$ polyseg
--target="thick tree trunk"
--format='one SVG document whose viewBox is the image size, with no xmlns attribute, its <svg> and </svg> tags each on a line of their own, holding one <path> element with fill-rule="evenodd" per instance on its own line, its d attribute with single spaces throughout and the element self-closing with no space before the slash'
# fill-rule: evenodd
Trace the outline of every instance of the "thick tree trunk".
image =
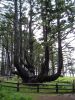
<svg viewBox="0 0 75 100">
<path fill-rule="evenodd" d="M 58 68 L 57 72 L 61 75 L 61 71 L 63 67 L 63 58 L 62 51 L 61 38 L 61 32 L 60 28 L 61 30 L 60 25 L 60 17 L 61 17 L 59 12 L 57 12 L 58 16 L 57 14 L 57 26 L 58 38 Z M 58 2 L 57 0 L 56 3 L 56 9 L 59 7 Z"/>
<path fill-rule="evenodd" d="M 44 71 L 45 69 L 45 74 L 48 75 L 49 69 L 49 46 L 47 42 L 48 42 L 47 39 L 48 33 L 48 29 L 46 25 L 45 28 L 46 27 L 45 31 L 45 35 L 44 39 L 45 37 L 44 42 L 46 43 L 45 46 L 45 66 Z"/>
<path fill-rule="evenodd" d="M 55 65 L 54 58 L 55 60 L 54 56 L 54 52 L 53 47 L 54 49 L 53 45 L 51 45 L 50 50 L 50 57 L 52 68 L 52 74 L 55 74 Z"/>
</svg>

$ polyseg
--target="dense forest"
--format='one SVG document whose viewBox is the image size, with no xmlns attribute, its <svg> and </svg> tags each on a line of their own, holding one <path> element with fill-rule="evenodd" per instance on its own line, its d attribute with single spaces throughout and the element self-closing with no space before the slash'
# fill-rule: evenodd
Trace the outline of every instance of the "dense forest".
<svg viewBox="0 0 75 100">
<path fill-rule="evenodd" d="M 28 83 L 47 82 L 53 81 L 57 79 L 59 76 L 64 75 L 65 69 L 69 68 L 67 69 L 74 74 L 74 68 L 72 68 L 73 62 L 74 59 L 72 59 L 70 54 L 74 51 L 74 48 L 70 46 L 70 42 L 73 41 L 75 38 L 74 27 L 75 29 L 75 4 L 74 0 L 0 0 L 0 43 L 1 61 L 0 74 L 3 76 L 8 75 L 6 76 L 11 76 L 14 74 L 16 74 L 22 78 L 23 82 Z M 69 42 L 66 42 L 66 41 L 69 35 L 70 36 L 72 35 L 73 36 L 71 41 Z M 66 64 L 66 59 L 68 59 L 68 61 Z M 37 36 L 40 35 L 39 37 Z M 65 51 L 68 50 L 67 52 Z M 70 66 L 72 67 L 67 67 Z"/>
</svg>

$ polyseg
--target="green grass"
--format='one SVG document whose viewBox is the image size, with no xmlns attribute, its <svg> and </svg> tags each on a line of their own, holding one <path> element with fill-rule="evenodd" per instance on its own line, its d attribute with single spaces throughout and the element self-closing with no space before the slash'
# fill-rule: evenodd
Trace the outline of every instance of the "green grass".
<svg viewBox="0 0 75 100">
<path fill-rule="evenodd" d="M 74 91 L 72 90 L 73 86 L 72 85 L 74 78 L 70 77 L 59 77 L 58 79 L 52 82 L 48 82 L 43 84 L 45 85 L 40 85 L 39 88 L 40 88 L 39 92 L 42 93 L 55 93 L 56 91 L 56 83 L 59 85 L 59 87 L 58 85 L 59 91 L 57 92 L 61 93 L 68 92 L 66 93 Z M 20 88 L 20 92 L 23 93 L 37 93 L 37 87 L 36 86 L 32 86 L 22 85 L 21 83 Z M 14 87 L 18 87 L 17 86 L 16 84 L 8 83 L 1 82 L 2 85 L 10 86 L 14 86 L 13 87 L 7 87 L 2 86 L 2 88 L 7 90 L 10 91 L 15 91 L 16 93 L 17 89 L 18 88 L 12 88 Z M 13 82 L 13 83 L 17 82 L 17 77 L 15 77 L 12 79 L 7 80 L 7 82 Z M 15 82 L 15 80 L 16 80 L 16 81 Z M 21 82 L 21 81 L 20 80 L 20 82 Z M 47 84 L 49 85 L 46 85 Z M 1 85 L 0 84 L 0 86 L 1 86 Z M 43 90 L 43 88 L 44 88 L 44 89 Z"/>
<path fill-rule="evenodd" d="M 60 77 L 55 81 L 60 82 L 73 82 L 74 79 L 75 81 L 75 77 Z"/>
<path fill-rule="evenodd" d="M 56 94 L 49 94 L 35 93 L 30 93 L 18 92 L 11 90 L 7 90 L 9 89 L 3 88 L 1 86 L 0 91 L 0 100 L 38 100 L 38 97 L 43 95 L 47 96 L 54 95 Z"/>
<path fill-rule="evenodd" d="M 1 86 L 0 91 L 0 100 L 38 100 L 38 97 L 42 95 L 45 95 L 40 93 L 30 93 L 18 92 L 11 90 L 7 90 L 9 89 L 3 88 Z M 44 94 L 46 95 L 47 96 L 54 95 L 56 94 Z"/>
<path fill-rule="evenodd" d="M 3 80 L 0 84 L 0 100 L 39 100 L 37 99 L 41 94 L 42 96 L 42 93 L 46 94 L 47 92 L 50 96 L 50 92 L 52 96 L 52 92 L 56 92 L 56 88 L 55 90 L 56 86 L 52 86 L 52 85 L 56 85 L 57 82 L 59 84 L 58 89 L 59 87 L 59 91 L 57 92 L 61 93 L 68 92 L 66 93 L 71 92 L 72 92 L 72 83 L 74 79 L 75 78 L 69 77 L 60 77 L 55 81 L 51 82 L 47 82 L 48 85 L 45 84 L 43 85 L 38 86 L 40 87 L 40 91 L 41 92 L 37 93 L 37 88 L 38 87 L 34 86 L 20 85 L 20 90 L 18 93 L 17 90 L 18 89 L 14 88 L 1 86 L 1 84 L 4 85 L 13 86 L 17 86 L 14 84 L 8 83 L 4 83 L 4 82 Z M 15 82 L 13 83 L 17 82 L 17 78 L 15 77 L 12 79 L 7 80 L 7 82 Z M 42 88 L 46 88 L 47 89 L 42 89 Z M 67 85 L 68 83 L 68 87 Z M 69 89 L 71 90 L 68 90 Z"/>
<path fill-rule="evenodd" d="M 35 95 L 33 95 L 25 93 L 17 92 L 12 90 L 12 91 L 7 90 L 9 89 L 5 90 L 7 89 L 5 88 L 6 89 L 0 88 L 0 100 L 36 100 L 35 97 Z"/>
<path fill-rule="evenodd" d="M 0 92 L 0 100 L 32 100 L 32 98 L 28 96 L 25 96 L 20 93 L 21 94 L 17 93 L 11 93 L 13 94 L 9 93 L 8 94 L 5 92 Z"/>
</svg>

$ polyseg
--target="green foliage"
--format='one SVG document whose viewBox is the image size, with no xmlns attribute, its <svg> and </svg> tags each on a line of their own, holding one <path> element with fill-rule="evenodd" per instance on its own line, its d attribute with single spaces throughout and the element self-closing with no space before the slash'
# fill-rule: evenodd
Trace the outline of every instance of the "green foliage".
<svg viewBox="0 0 75 100">
<path fill-rule="evenodd" d="M 60 82 L 68 82 L 72 83 L 72 82 L 74 79 L 74 77 L 60 77 L 55 81 Z"/>
<path fill-rule="evenodd" d="M 33 99 L 29 96 L 23 95 L 20 93 L 15 92 L 11 91 L 10 92 L 3 90 L 1 91 L 0 92 L 0 100 L 31 100 Z"/>
</svg>

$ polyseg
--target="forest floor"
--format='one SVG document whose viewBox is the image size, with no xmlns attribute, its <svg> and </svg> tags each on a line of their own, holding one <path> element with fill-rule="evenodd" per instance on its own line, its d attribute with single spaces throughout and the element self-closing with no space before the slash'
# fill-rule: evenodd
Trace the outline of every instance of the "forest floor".
<svg viewBox="0 0 75 100">
<path fill-rule="evenodd" d="M 53 96 L 49 95 L 40 95 L 37 100 L 75 100 L 75 94 L 60 94 L 56 95 L 51 95 Z"/>
</svg>

